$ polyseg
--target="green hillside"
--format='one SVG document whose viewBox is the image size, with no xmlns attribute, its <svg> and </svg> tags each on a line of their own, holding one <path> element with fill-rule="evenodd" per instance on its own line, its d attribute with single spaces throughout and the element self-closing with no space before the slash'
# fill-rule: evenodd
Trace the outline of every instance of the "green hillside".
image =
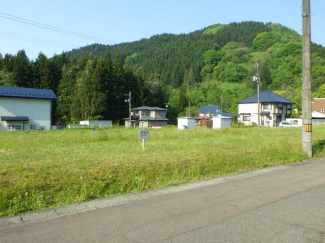
<svg viewBox="0 0 325 243">
<path fill-rule="evenodd" d="M 236 101 L 255 92 L 255 88 L 252 78 L 256 71 L 254 63 L 260 60 L 262 89 L 271 90 L 294 101 L 296 108 L 300 111 L 301 73 L 302 68 L 301 55 L 301 36 L 294 31 L 279 24 L 271 23 L 243 22 L 224 25 L 217 24 L 189 34 L 176 35 L 166 34 L 154 36 L 149 39 L 145 39 L 135 42 L 110 46 L 92 45 L 67 53 L 70 58 L 76 58 L 89 52 L 98 57 L 103 56 L 104 51 L 109 51 L 113 56 L 120 53 L 126 64 L 135 70 L 139 69 L 158 78 L 161 83 L 165 88 L 165 93 L 171 105 L 170 107 L 175 115 L 182 111 L 188 114 L 187 108 L 189 101 L 192 105 L 191 112 L 197 111 L 199 106 L 206 104 L 222 104 L 225 110 L 236 112 Z M 312 44 L 313 56 L 313 90 L 315 96 L 321 96 L 318 91 L 325 80 L 325 70 L 324 66 L 325 50 L 321 45 Z"/>
<path fill-rule="evenodd" d="M 0 84 L 4 85 L 43 88 L 51 88 L 57 93 L 58 99 L 55 105 L 54 120 L 71 122 L 89 118 L 103 118 L 112 119 L 116 121 L 128 116 L 128 110 L 127 105 L 124 101 L 124 94 L 132 91 L 132 107 L 143 105 L 164 107 L 164 103 L 169 103 L 168 117 L 175 121 L 176 117 L 182 115 L 192 115 L 198 112 L 200 105 L 221 105 L 223 109 L 232 112 L 237 112 L 236 102 L 255 92 L 256 88 L 252 78 L 256 73 L 255 62 L 260 61 L 261 90 L 271 90 L 295 102 L 295 109 L 301 110 L 301 93 L 302 57 L 301 36 L 293 30 L 279 24 L 255 22 L 242 22 L 225 25 L 218 24 L 187 34 L 174 35 L 170 34 L 155 35 L 150 38 L 132 42 L 109 46 L 94 44 L 49 58 L 40 53 L 39 57 L 31 63 L 23 50 L 14 55 L 7 54 L 0 57 Z M 312 89 L 314 97 L 325 97 L 325 47 L 312 43 Z"/>
<path fill-rule="evenodd" d="M 197 83 L 203 81 L 200 75 L 201 69 L 204 65 L 202 57 L 203 53 L 217 45 L 223 46 L 231 41 L 243 43 L 248 46 L 251 46 L 254 39 L 258 33 L 269 30 L 268 26 L 262 23 L 256 22 L 243 22 L 241 23 L 232 23 L 228 25 L 216 25 L 197 31 L 187 34 L 176 35 L 168 34 L 156 35 L 148 39 L 143 39 L 139 41 L 109 46 L 99 45 L 97 44 L 88 46 L 66 53 L 68 57 L 77 59 L 89 53 L 98 58 L 102 58 L 108 50 L 114 59 L 117 52 L 121 55 L 126 64 L 134 68 L 141 68 L 144 72 L 159 75 L 160 81 L 165 85 L 170 85 L 175 88 L 180 86 L 183 82 L 184 74 L 192 68 Z"/>
</svg>

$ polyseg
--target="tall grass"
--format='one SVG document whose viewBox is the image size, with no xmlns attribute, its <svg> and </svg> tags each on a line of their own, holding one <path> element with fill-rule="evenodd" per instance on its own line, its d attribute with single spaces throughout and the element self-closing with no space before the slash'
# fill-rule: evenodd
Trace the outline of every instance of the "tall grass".
<svg viewBox="0 0 325 243">
<path fill-rule="evenodd" d="M 185 130 L 181 131 L 174 128 L 168 128 L 150 131 L 150 139 L 146 141 L 146 149 L 142 150 L 137 130 L 113 128 L 104 130 L 73 130 L 21 132 L 6 132 L 0 133 L 1 142 L 0 149 L 0 216 L 9 215 L 73 203 L 125 193 L 135 192 L 224 175 L 242 172 L 307 159 L 301 151 L 301 131 L 297 128 L 277 128 L 273 129 L 253 128 L 237 128 L 217 130 L 203 129 Z M 314 132 L 314 147 L 315 157 L 325 156 L 324 143 L 325 127 L 315 127 Z"/>
</svg>

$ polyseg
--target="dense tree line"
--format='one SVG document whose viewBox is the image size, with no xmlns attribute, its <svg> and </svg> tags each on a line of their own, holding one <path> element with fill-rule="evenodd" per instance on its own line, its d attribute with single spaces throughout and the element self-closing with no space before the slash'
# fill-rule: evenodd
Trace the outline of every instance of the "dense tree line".
<svg viewBox="0 0 325 243">
<path fill-rule="evenodd" d="M 53 104 L 53 122 L 76 122 L 80 120 L 91 119 L 111 119 L 116 122 L 128 117 L 128 105 L 125 101 L 125 94 L 132 92 L 132 106 L 150 105 L 155 106 L 160 106 L 164 103 L 162 89 L 159 82 L 156 82 L 154 76 L 146 75 L 140 70 L 134 71 L 123 63 L 121 56 L 117 55 L 113 63 L 108 51 L 103 58 L 99 59 L 90 54 L 83 56 L 77 61 L 68 59 L 65 54 L 48 59 L 44 54 L 40 53 L 35 61 L 30 61 L 26 55 L 25 51 L 21 50 L 15 55 L 6 54 L 4 57 L 0 56 L 0 85 L 5 86 L 30 87 L 31 88 L 52 89 L 57 95 L 58 99 Z"/>
<path fill-rule="evenodd" d="M 175 122 L 177 116 L 190 115 L 197 113 L 201 105 L 221 105 L 224 111 L 237 112 L 236 102 L 256 92 L 256 84 L 251 80 L 256 73 L 255 62 L 260 61 L 261 89 L 273 91 L 295 102 L 295 108 L 301 111 L 301 91 L 302 57 L 301 36 L 294 31 L 278 24 L 253 22 L 244 22 L 225 25 L 215 25 L 187 34 L 176 35 L 168 34 L 158 35 L 138 41 L 110 46 L 96 44 L 49 58 L 41 53 L 33 62 L 29 60 L 23 50 L 14 55 L 0 56 L 0 85 L 53 89 L 59 98 L 54 104 L 54 121 L 72 122 L 91 118 L 95 119 L 102 118 L 119 121 L 128 116 L 128 107 L 124 94 L 132 91 L 132 107 L 144 105 L 163 107 L 168 103 L 168 118 Z M 312 79 L 313 97 L 324 97 L 325 65 L 325 48 L 312 43 Z"/>
</svg>

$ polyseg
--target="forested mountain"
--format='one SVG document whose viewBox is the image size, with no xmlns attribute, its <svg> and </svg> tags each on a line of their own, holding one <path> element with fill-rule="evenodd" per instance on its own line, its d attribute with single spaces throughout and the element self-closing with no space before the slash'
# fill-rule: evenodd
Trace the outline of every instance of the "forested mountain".
<svg viewBox="0 0 325 243">
<path fill-rule="evenodd" d="M 91 118 L 103 118 L 112 119 L 116 121 L 128 116 L 128 106 L 124 101 L 126 93 L 132 91 L 132 107 L 143 105 L 164 107 L 164 103 L 169 103 L 168 117 L 174 120 L 179 115 L 192 115 L 197 112 L 201 105 L 221 105 L 225 111 L 237 112 L 236 101 L 254 93 L 256 88 L 252 78 L 256 73 L 255 62 L 260 61 L 261 86 L 263 90 L 271 90 L 295 102 L 295 108 L 301 111 L 301 87 L 302 59 L 301 36 L 296 32 L 278 24 L 254 22 L 244 22 L 225 25 L 215 25 L 187 34 L 176 35 L 168 34 L 156 35 L 148 39 L 143 39 L 139 41 L 109 46 L 96 44 L 88 46 L 49 58 L 40 53 L 36 61 L 30 61 L 24 51 L 19 51 L 16 56 L 8 55 L 0 56 L 0 85 L 18 86 L 53 89 L 59 97 L 55 105 L 54 121 L 64 121 L 68 122 Z M 325 97 L 325 48 L 319 45 L 312 44 L 312 84 L 314 96 Z"/>
<path fill-rule="evenodd" d="M 227 25 L 217 25 L 185 35 L 185 34 L 178 35 L 166 34 L 158 35 L 154 36 L 149 39 L 144 39 L 139 41 L 110 46 L 98 45 L 92 45 L 85 47 L 66 53 L 69 58 L 74 58 L 78 59 L 88 53 L 91 53 L 98 58 L 102 58 L 107 50 L 114 58 L 117 53 L 121 55 L 126 64 L 133 67 L 141 67 L 144 72 L 149 73 L 156 73 L 160 78 L 161 82 L 165 85 L 171 85 L 175 88 L 179 87 L 183 82 L 184 75 L 186 71 L 193 70 L 196 82 L 202 81 L 200 74 L 201 69 L 204 65 L 202 57 L 204 52 L 218 45 L 222 46 L 231 41 L 243 43 L 247 46 L 251 46 L 252 42 L 258 33 L 263 32 L 268 30 L 267 25 L 257 22 L 244 22 L 240 23 L 234 23 Z"/>
</svg>

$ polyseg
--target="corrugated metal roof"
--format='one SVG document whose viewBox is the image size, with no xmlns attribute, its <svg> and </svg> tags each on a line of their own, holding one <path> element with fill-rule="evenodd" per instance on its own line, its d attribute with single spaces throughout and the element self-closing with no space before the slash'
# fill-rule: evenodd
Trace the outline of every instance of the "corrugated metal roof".
<svg viewBox="0 0 325 243">
<path fill-rule="evenodd" d="M 232 118 L 235 114 L 234 113 L 226 112 L 222 112 L 221 114 L 223 117 L 227 117 Z"/>
<path fill-rule="evenodd" d="M 260 94 L 260 103 L 269 103 L 267 102 L 274 103 L 284 103 L 291 104 L 295 103 L 291 101 L 269 91 L 261 91 Z M 237 104 L 256 103 L 257 103 L 257 94 L 256 94 L 237 102 Z"/>
<path fill-rule="evenodd" d="M 220 106 L 216 105 L 211 105 L 209 106 L 201 106 L 200 109 L 200 113 L 202 114 L 206 114 L 210 113 L 213 114 L 220 113 Z"/>
<path fill-rule="evenodd" d="M 0 86 L 0 97 L 8 97 L 23 98 L 42 99 L 52 100 L 56 100 L 57 98 L 52 89 L 40 89 L 30 88 L 14 87 Z"/>
<path fill-rule="evenodd" d="M 162 108 L 157 107 L 153 107 L 143 106 L 143 107 L 134 108 L 130 109 L 133 111 L 144 110 L 154 111 L 157 110 L 160 111 L 158 110 L 165 111 L 167 110 Z"/>
</svg>

